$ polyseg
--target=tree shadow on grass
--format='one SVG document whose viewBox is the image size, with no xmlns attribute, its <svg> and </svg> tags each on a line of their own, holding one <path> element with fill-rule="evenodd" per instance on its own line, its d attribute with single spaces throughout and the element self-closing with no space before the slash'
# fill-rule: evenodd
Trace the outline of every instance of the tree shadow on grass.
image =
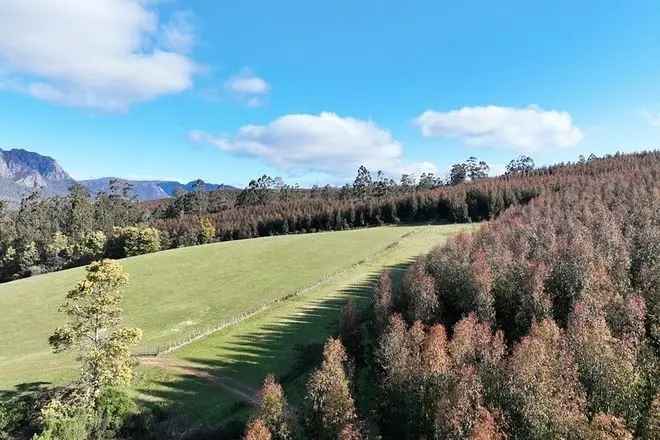
<svg viewBox="0 0 660 440">
<path fill-rule="evenodd" d="M 202 342 L 211 356 L 185 357 L 181 359 L 193 364 L 173 380 L 156 381 L 157 386 L 140 390 L 146 398 L 142 403 L 147 406 L 154 406 L 153 401 L 158 399 L 166 412 L 178 419 L 177 424 L 191 426 L 206 426 L 214 429 L 234 421 L 243 422 L 250 412 L 251 400 L 240 397 L 241 393 L 256 394 L 267 374 L 274 374 L 285 388 L 288 400 L 294 408 L 300 407 L 304 394 L 304 386 L 307 375 L 320 364 L 322 348 L 325 341 L 329 336 L 337 335 L 341 309 L 350 298 L 358 308 L 366 308 L 370 303 L 374 286 L 380 273 L 373 273 L 358 283 L 342 289 L 337 297 L 315 300 L 311 298 L 309 304 L 275 322 L 252 326 L 253 330 L 214 334 Z M 385 268 L 392 271 L 393 280 L 396 286 L 402 272 L 415 260 L 411 260 Z M 240 325 L 251 329 L 249 319 Z M 230 438 L 229 433 L 225 433 L 226 438 Z"/>
<path fill-rule="evenodd" d="M 48 382 L 39 381 L 37 382 L 29 382 L 18 384 L 13 388 L 15 389 L 0 390 L 0 402 L 6 401 L 10 401 L 15 399 L 19 399 L 23 397 L 42 393 L 50 389 L 52 383 Z"/>
</svg>

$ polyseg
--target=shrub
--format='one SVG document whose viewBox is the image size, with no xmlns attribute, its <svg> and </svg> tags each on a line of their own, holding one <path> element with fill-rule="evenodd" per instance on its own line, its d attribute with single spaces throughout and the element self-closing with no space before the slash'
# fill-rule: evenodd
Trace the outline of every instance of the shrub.
<svg viewBox="0 0 660 440">
<path fill-rule="evenodd" d="M 156 252 L 160 250 L 160 233 L 157 229 L 150 227 L 144 227 L 130 226 L 128 227 L 114 227 L 111 239 L 109 240 L 107 254 L 111 258 L 122 258 Z"/>
<path fill-rule="evenodd" d="M 106 247 L 107 241 L 106 235 L 101 231 L 85 232 L 75 245 L 73 251 L 74 257 L 80 264 L 86 264 L 99 259 L 104 255 Z"/>
</svg>

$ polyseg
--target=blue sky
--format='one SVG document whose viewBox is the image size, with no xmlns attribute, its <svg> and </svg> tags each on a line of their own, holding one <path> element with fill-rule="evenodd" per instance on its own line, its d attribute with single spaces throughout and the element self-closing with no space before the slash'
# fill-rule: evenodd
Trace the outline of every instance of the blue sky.
<svg viewBox="0 0 660 440">
<path fill-rule="evenodd" d="M 655 1 L 542 2 L 332 1 L 190 1 L 98 0 L 82 3 L 72 0 L 3 0 L 0 16 L 0 147 L 22 147 L 55 157 L 75 178 L 111 176 L 189 180 L 197 178 L 243 186 L 251 177 L 266 173 L 307 185 L 315 183 L 340 183 L 351 177 L 360 162 L 394 175 L 434 170 L 441 174 L 453 163 L 474 154 L 499 169 L 518 153 L 530 154 L 539 165 L 574 159 L 580 154 L 638 150 L 660 145 L 660 8 Z"/>
</svg>

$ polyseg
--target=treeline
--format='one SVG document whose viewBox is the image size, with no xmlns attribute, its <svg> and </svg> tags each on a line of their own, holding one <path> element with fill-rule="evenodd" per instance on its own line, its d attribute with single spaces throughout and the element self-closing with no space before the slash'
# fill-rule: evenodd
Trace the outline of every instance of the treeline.
<svg viewBox="0 0 660 440">
<path fill-rule="evenodd" d="M 630 158 L 656 157 L 658 153 L 642 153 L 636 156 L 618 156 L 602 159 L 591 157 L 572 164 L 536 169 L 531 159 L 525 156 L 512 160 L 504 177 L 487 178 L 488 164 L 473 157 L 453 166 L 449 178 L 441 179 L 431 174 L 424 174 L 415 180 L 405 174 L 397 184 L 380 172 L 373 175 L 361 166 L 353 184 L 338 188 L 328 186 L 303 189 L 285 184 L 281 179 L 264 176 L 252 181 L 243 191 L 205 191 L 201 183 L 194 191 L 178 194 L 176 198 L 150 203 L 138 203 L 130 197 L 130 188 L 120 182 L 113 183 L 109 192 L 93 198 L 83 186 L 75 185 L 66 197 L 43 198 L 35 193 L 24 199 L 16 212 L 0 208 L 0 282 L 86 264 L 104 257 L 119 258 L 167 249 L 223 241 L 284 234 L 340 230 L 406 222 L 437 222 L 460 223 L 493 219 L 510 206 L 527 203 L 551 185 L 562 185 L 557 176 L 599 175 L 623 164 Z"/>
<path fill-rule="evenodd" d="M 556 167 L 543 172 L 543 194 L 525 205 L 515 206 L 473 235 L 461 235 L 414 262 L 400 279 L 387 272 L 380 276 L 370 309 L 360 312 L 348 303 L 341 319 L 339 339 L 328 340 L 320 367 L 308 378 L 305 404 L 295 411 L 288 405 L 274 378 L 266 380 L 260 405 L 245 431 L 245 439 L 359 439 L 370 438 L 397 439 L 656 439 L 660 437 L 660 153 L 650 153 L 591 161 L 569 167 Z"/>
</svg>

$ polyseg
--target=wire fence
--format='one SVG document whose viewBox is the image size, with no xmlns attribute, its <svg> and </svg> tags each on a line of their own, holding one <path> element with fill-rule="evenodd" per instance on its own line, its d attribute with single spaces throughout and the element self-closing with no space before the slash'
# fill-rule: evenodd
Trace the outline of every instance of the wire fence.
<svg viewBox="0 0 660 440">
<path fill-rule="evenodd" d="M 383 254 L 398 246 L 401 240 L 410 236 L 415 233 L 420 232 L 418 228 L 401 235 L 399 239 L 382 248 L 373 254 L 359 261 L 328 275 L 324 275 L 315 283 L 288 294 L 247 310 L 236 316 L 222 320 L 214 325 L 191 330 L 185 335 L 172 341 L 159 344 L 150 344 L 141 347 L 134 355 L 140 357 L 154 357 L 171 352 L 232 326 L 240 323 L 250 318 L 271 308 L 275 305 L 306 293 L 319 287 L 323 284 L 339 277 L 346 273 L 379 257 Z"/>
</svg>

